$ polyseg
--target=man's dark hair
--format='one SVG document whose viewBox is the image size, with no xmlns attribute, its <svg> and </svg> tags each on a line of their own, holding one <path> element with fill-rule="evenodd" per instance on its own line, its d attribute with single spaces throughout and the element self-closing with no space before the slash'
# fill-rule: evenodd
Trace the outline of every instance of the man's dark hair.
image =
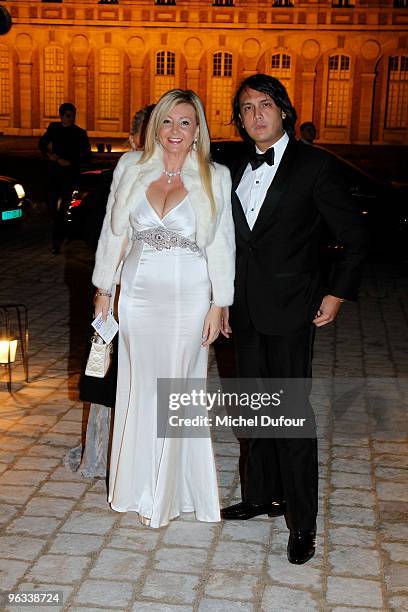
<svg viewBox="0 0 408 612">
<path fill-rule="evenodd" d="M 74 117 L 76 116 L 76 108 L 74 104 L 70 103 L 67 102 L 60 105 L 59 110 L 59 115 L 62 116 L 68 111 L 73 113 Z"/>
<path fill-rule="evenodd" d="M 300 126 L 300 130 L 304 129 L 313 128 L 316 132 L 316 128 L 313 122 L 309 121 L 305 122 L 303 122 Z"/>
<path fill-rule="evenodd" d="M 287 116 L 283 120 L 283 128 L 289 136 L 295 136 L 295 125 L 297 117 L 296 111 L 291 102 L 285 87 L 279 80 L 271 76 L 264 74 L 254 74 L 242 81 L 233 99 L 233 112 L 232 119 L 238 131 L 243 139 L 247 141 L 251 140 L 243 126 L 240 115 L 240 97 L 244 90 L 248 88 L 264 93 L 271 97 L 275 103 Z"/>
</svg>

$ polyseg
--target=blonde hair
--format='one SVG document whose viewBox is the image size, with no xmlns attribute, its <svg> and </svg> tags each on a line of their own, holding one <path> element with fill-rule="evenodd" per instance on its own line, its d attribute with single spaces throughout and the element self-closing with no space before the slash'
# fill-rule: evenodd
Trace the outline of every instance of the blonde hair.
<svg viewBox="0 0 408 612">
<path fill-rule="evenodd" d="M 138 163 L 143 163 L 149 160 L 155 152 L 158 145 L 157 136 L 161 125 L 172 109 L 179 104 L 184 103 L 191 105 L 194 109 L 199 130 L 196 140 L 196 152 L 201 182 L 204 190 L 209 199 L 211 207 L 211 216 L 215 217 L 216 205 L 212 189 L 211 172 L 210 137 L 203 105 L 197 94 L 191 90 L 172 89 L 167 92 L 160 98 L 151 115 L 146 131 L 144 151 Z"/>
</svg>

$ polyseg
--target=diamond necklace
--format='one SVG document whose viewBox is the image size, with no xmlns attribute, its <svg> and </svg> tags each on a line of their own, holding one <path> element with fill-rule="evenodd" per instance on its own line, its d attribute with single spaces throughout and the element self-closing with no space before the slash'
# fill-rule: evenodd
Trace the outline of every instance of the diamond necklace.
<svg viewBox="0 0 408 612">
<path fill-rule="evenodd" d="M 181 174 L 181 170 L 176 171 L 174 172 L 170 172 L 166 170 L 164 170 L 164 174 L 168 177 L 167 183 L 170 184 L 173 177 L 182 175 Z"/>
</svg>

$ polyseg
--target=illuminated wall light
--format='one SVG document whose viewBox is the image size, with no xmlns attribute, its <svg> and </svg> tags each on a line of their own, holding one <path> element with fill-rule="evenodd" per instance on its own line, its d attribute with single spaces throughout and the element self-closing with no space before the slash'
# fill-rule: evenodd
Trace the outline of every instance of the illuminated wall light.
<svg viewBox="0 0 408 612">
<path fill-rule="evenodd" d="M 4 326 L 0 334 L 0 364 L 6 368 L 7 382 L 7 390 L 12 394 L 12 375 L 13 363 L 16 359 L 17 343 L 19 343 L 25 376 L 25 381 L 29 383 L 29 340 L 28 317 L 27 307 L 23 304 L 4 304 L 0 306 L 0 325 Z M 13 330 L 17 330 L 14 325 L 18 326 L 18 336 Z M 14 324 L 11 326 L 12 320 L 14 320 Z"/>
<path fill-rule="evenodd" d="M 17 346 L 17 339 L 2 339 L 0 342 L 0 364 L 5 364 L 12 363 L 15 361 Z"/>
</svg>

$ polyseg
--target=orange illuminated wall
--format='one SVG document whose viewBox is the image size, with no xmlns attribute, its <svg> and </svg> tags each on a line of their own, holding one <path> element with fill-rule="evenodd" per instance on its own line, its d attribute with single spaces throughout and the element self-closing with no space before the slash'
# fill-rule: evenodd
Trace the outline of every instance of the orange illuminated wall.
<svg viewBox="0 0 408 612">
<path fill-rule="evenodd" d="M 213 138 L 236 138 L 236 133 L 229 123 L 231 97 L 241 79 L 259 70 L 280 78 L 286 86 L 297 109 L 300 121 L 314 120 L 318 130 L 318 140 L 323 143 L 405 143 L 408 135 L 408 3 L 403 0 L 355 0 L 353 4 L 328 0 L 279 1 L 253 0 L 218 1 L 204 0 L 120 0 L 116 3 L 81 0 L 55 2 L 12 0 L 4 3 L 13 16 L 13 27 L 8 34 L 0 38 L 0 130 L 7 134 L 39 134 L 50 121 L 56 118 L 59 104 L 64 101 L 73 101 L 78 108 L 77 122 L 95 136 L 126 136 L 132 113 L 144 105 L 156 101 L 163 92 L 174 86 L 194 88 L 204 100 Z"/>
</svg>

